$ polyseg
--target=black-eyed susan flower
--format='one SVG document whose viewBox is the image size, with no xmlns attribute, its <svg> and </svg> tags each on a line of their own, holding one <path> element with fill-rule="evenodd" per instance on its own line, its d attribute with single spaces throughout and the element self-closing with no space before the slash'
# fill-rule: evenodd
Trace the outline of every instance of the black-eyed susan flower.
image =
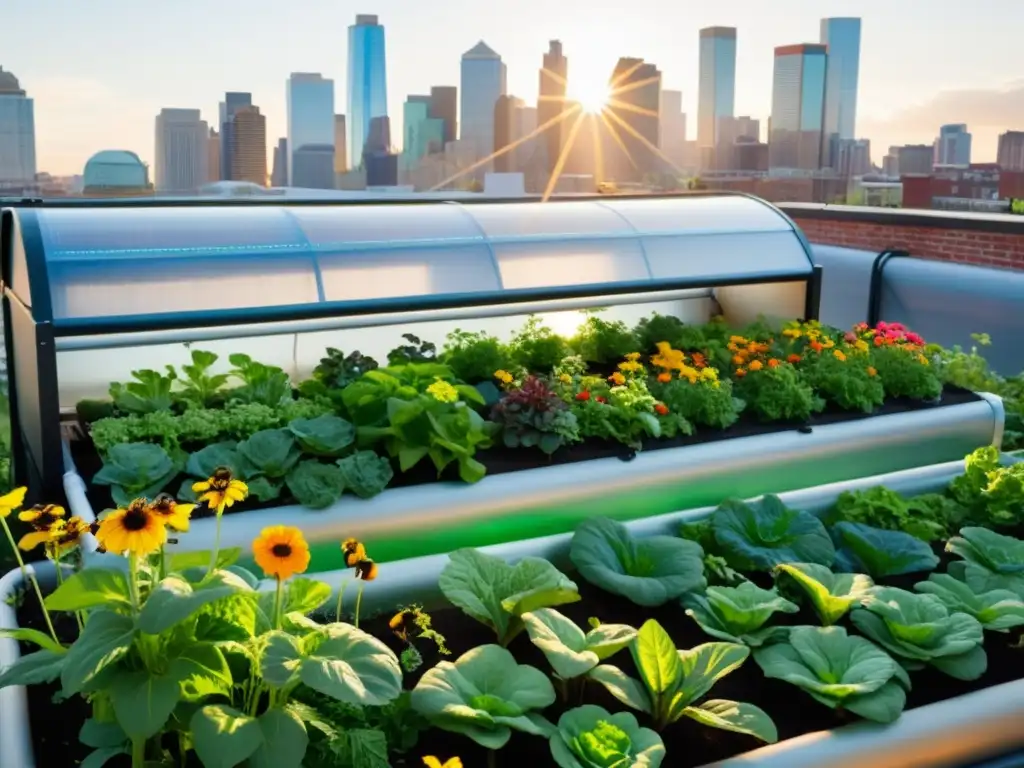
<svg viewBox="0 0 1024 768">
<path fill-rule="evenodd" d="M 96 534 L 98 542 L 106 551 L 117 554 L 129 554 L 139 556 L 145 556 L 159 549 L 166 541 L 167 535 L 164 523 L 150 509 L 145 499 L 136 499 L 126 508 L 114 510 L 101 521 Z"/>
<path fill-rule="evenodd" d="M 460 758 L 456 756 L 449 759 L 442 763 L 440 759 L 435 756 L 429 755 L 422 758 L 425 768 L 463 768 L 463 764 Z"/>
<path fill-rule="evenodd" d="M 50 531 L 50 536 L 47 545 L 53 555 L 58 558 L 64 554 L 80 546 L 82 536 L 91 531 L 91 526 L 76 515 L 65 521 L 58 521 Z"/>
<path fill-rule="evenodd" d="M 190 524 L 190 516 L 196 505 L 177 503 L 169 494 L 160 494 L 150 505 L 151 512 L 169 528 L 178 532 L 188 532 Z"/>
<path fill-rule="evenodd" d="M 223 514 L 225 508 L 232 506 L 236 502 L 244 500 L 248 495 L 248 488 L 245 483 L 234 478 L 230 469 L 220 466 L 206 481 L 200 481 L 193 484 L 192 489 L 198 496 L 199 502 L 205 502 L 210 509 L 215 511 L 217 515 Z"/>
<path fill-rule="evenodd" d="M 366 558 L 359 561 L 355 564 L 355 577 L 360 580 L 366 582 L 375 580 L 378 574 L 378 566 L 372 559 Z"/>
<path fill-rule="evenodd" d="M 253 543 L 253 550 L 256 562 L 268 577 L 284 581 L 293 575 L 303 573 L 309 565 L 310 554 L 308 545 L 299 529 L 288 526 L 274 526 L 263 529 L 260 535 Z"/>
<path fill-rule="evenodd" d="M 64 508 L 58 505 L 46 504 L 48 505 L 36 505 L 31 508 L 20 513 L 18 517 L 23 522 L 29 523 L 35 530 L 39 531 L 48 530 L 57 521 L 65 516 L 66 512 Z"/>
<path fill-rule="evenodd" d="M 22 506 L 27 491 L 27 487 L 19 487 L 0 497 L 0 519 L 4 519 L 9 516 L 12 512 Z"/>
<path fill-rule="evenodd" d="M 366 558 L 366 551 L 364 545 L 354 538 L 347 538 L 342 543 L 341 548 L 345 561 L 346 567 L 355 567 L 358 562 Z"/>
</svg>

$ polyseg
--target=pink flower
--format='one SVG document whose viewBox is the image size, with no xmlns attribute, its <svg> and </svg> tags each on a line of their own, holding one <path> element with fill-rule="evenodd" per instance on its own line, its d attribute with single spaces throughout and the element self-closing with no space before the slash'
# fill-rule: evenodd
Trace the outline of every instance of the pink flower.
<svg viewBox="0 0 1024 768">
<path fill-rule="evenodd" d="M 853 343 L 857 341 L 857 337 L 855 333 L 851 332 L 847 332 L 844 336 L 844 340 L 848 343 Z"/>
<path fill-rule="evenodd" d="M 919 334 L 912 332 L 907 332 L 905 335 L 907 341 L 913 344 L 918 345 L 924 345 L 925 343 L 924 339 Z"/>
</svg>

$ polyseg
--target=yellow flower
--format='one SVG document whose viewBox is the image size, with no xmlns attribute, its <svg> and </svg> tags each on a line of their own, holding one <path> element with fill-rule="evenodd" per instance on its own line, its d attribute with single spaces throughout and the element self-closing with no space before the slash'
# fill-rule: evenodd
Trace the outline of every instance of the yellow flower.
<svg viewBox="0 0 1024 768">
<path fill-rule="evenodd" d="M 157 516 L 166 526 L 177 532 L 188 532 L 190 525 L 190 516 L 196 505 L 192 504 L 180 504 L 167 494 L 160 494 L 150 506 L 151 512 Z"/>
<path fill-rule="evenodd" d="M 200 481 L 193 484 L 192 489 L 198 496 L 199 502 L 204 502 L 219 515 L 223 514 L 225 508 L 230 507 L 237 501 L 243 501 L 248 495 L 248 488 L 246 484 L 239 480 L 234 479 L 230 469 L 222 467 L 216 470 L 212 476 L 205 481 Z"/>
<path fill-rule="evenodd" d="M 618 366 L 619 370 L 626 372 L 640 372 L 644 370 L 642 364 L 634 361 L 627 361 L 619 364 Z"/>
<path fill-rule="evenodd" d="M 730 343 L 741 345 L 747 345 L 747 340 L 743 336 L 734 335 L 729 338 Z"/>
<path fill-rule="evenodd" d="M 572 378 L 568 373 L 564 373 L 559 376 L 559 381 L 564 384 L 569 384 L 572 382 Z"/>
<path fill-rule="evenodd" d="M 0 497 L 0 519 L 6 518 L 16 509 L 22 506 L 27 491 L 27 487 L 19 487 Z"/>
<path fill-rule="evenodd" d="M 425 756 L 422 758 L 425 768 L 464 768 L 460 758 L 456 756 L 449 759 L 443 763 L 436 756 Z"/>
<path fill-rule="evenodd" d="M 30 509 L 24 511 L 19 514 L 19 520 L 29 523 L 36 531 L 47 531 L 61 518 L 65 516 L 66 512 L 64 508 L 58 505 L 47 504 L 49 505 L 36 505 Z"/>
<path fill-rule="evenodd" d="M 65 521 L 59 521 L 51 530 L 48 544 L 55 550 L 58 556 L 79 546 L 81 537 L 91 531 L 91 526 L 78 517 L 74 516 Z"/>
<path fill-rule="evenodd" d="M 835 349 L 833 352 L 833 356 L 838 360 L 844 363 L 847 359 L 846 355 L 839 349 Z"/>
<path fill-rule="evenodd" d="M 685 356 L 682 351 L 673 349 L 669 343 L 665 342 L 657 342 L 658 354 L 651 357 L 651 363 L 660 368 L 667 370 L 679 370 L 684 363 Z"/>
<path fill-rule="evenodd" d="M 868 343 L 862 339 L 858 339 L 854 344 L 855 349 L 859 351 L 864 352 L 868 351 L 869 347 Z"/>
<path fill-rule="evenodd" d="M 698 370 L 687 365 L 683 365 L 680 370 L 678 377 L 687 379 L 692 384 L 696 383 L 701 374 Z"/>
<path fill-rule="evenodd" d="M 341 548 L 345 561 L 346 567 L 355 567 L 358 562 L 366 558 L 366 551 L 364 545 L 354 538 L 348 538 L 342 542 Z"/>
<path fill-rule="evenodd" d="M 494 376 L 497 379 L 503 384 L 507 384 L 512 382 L 513 378 L 512 374 L 505 370 L 501 369 L 495 371 Z"/>
<path fill-rule="evenodd" d="M 625 360 L 631 362 L 635 362 L 639 361 L 641 355 L 637 352 L 632 352 L 625 355 Z"/>
<path fill-rule="evenodd" d="M 625 382 L 625 378 L 620 372 L 616 372 L 607 378 L 609 381 L 618 386 L 623 386 Z"/>
<path fill-rule="evenodd" d="M 443 403 L 453 403 L 457 401 L 459 396 L 455 387 L 448 382 L 438 378 L 434 383 L 427 387 L 426 392 L 436 400 Z"/>
<path fill-rule="evenodd" d="M 718 382 L 718 371 L 714 368 L 708 367 L 700 370 L 700 377 L 703 381 L 707 381 Z"/>
<path fill-rule="evenodd" d="M 309 548 L 300 529 L 288 526 L 274 526 L 263 529 L 260 535 L 253 543 L 254 559 L 268 578 L 276 578 L 283 581 L 295 574 L 303 573 L 308 567 L 310 560 Z"/>
<path fill-rule="evenodd" d="M 103 519 L 99 526 L 96 537 L 99 543 L 106 551 L 118 554 L 129 553 L 140 556 L 145 556 L 159 549 L 167 540 L 166 528 L 162 521 L 150 511 L 145 499 L 137 499 L 130 504 L 128 508 L 114 510 Z"/>
<path fill-rule="evenodd" d="M 793 339 L 797 339 L 801 337 L 802 333 L 800 329 L 796 328 L 790 328 L 783 330 L 783 335 L 789 338 Z"/>
<path fill-rule="evenodd" d="M 827 349 L 833 348 L 835 346 L 835 342 L 831 339 L 824 339 L 826 340 L 822 343 L 824 348 Z"/>
<path fill-rule="evenodd" d="M 920 364 L 924 365 L 928 365 L 930 364 L 928 359 L 922 354 L 917 355 L 917 360 Z"/>
</svg>

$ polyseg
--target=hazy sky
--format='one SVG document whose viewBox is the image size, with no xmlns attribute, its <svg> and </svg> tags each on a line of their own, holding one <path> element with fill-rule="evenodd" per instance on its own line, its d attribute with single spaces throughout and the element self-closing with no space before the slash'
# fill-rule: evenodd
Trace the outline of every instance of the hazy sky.
<svg viewBox="0 0 1024 768">
<path fill-rule="evenodd" d="M 644 57 L 663 71 L 663 87 L 683 91 L 689 138 L 695 138 L 699 28 L 712 25 L 738 26 L 736 113 L 766 119 L 770 113 L 773 46 L 817 40 L 821 17 L 851 15 L 863 18 L 858 134 L 871 140 L 876 161 L 891 143 L 931 143 L 941 122 L 966 122 L 974 135 L 974 161 L 994 161 L 997 134 L 1008 128 L 1024 129 L 1024 60 L 1021 56 L 1024 4 L 1016 0 L 645 0 L 300 0 L 0 0 L 0 65 L 16 74 L 35 101 L 39 168 L 57 174 L 80 173 L 88 157 L 100 149 L 130 149 L 152 163 L 155 116 L 162 107 L 200 108 L 211 125 L 217 122 L 217 105 L 226 90 L 250 91 L 267 118 L 269 146 L 285 133 L 285 81 L 291 71 L 319 71 L 336 81 L 336 111 L 345 112 L 347 28 L 357 13 L 378 13 L 387 35 L 389 103 L 394 135 L 400 137 L 401 106 L 407 94 L 429 92 L 430 85 L 458 84 L 460 55 L 482 38 L 507 62 L 509 92 L 535 103 L 541 57 L 550 38 L 562 39 L 569 62 L 569 80 L 605 81 L 619 56 Z"/>
</svg>

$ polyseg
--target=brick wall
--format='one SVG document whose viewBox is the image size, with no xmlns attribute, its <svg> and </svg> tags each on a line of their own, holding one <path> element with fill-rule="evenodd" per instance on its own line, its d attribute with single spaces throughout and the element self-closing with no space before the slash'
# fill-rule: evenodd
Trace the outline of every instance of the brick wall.
<svg viewBox="0 0 1024 768">
<path fill-rule="evenodd" d="M 946 215 L 916 215 L 882 209 L 860 216 L 854 211 L 835 208 L 833 214 L 826 208 L 806 208 L 781 204 L 781 208 L 799 225 L 811 242 L 879 252 L 889 249 L 904 250 L 916 257 L 958 262 L 997 268 L 1024 270 L 1024 217 L 1001 217 L 988 221 L 954 213 Z"/>
</svg>

